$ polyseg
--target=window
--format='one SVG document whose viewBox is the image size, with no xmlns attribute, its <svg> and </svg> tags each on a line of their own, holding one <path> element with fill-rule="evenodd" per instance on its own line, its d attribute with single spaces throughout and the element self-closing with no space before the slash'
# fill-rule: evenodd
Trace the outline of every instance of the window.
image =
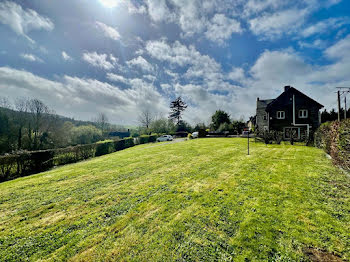
<svg viewBox="0 0 350 262">
<path fill-rule="evenodd" d="M 263 117 L 263 120 L 267 120 L 267 113 L 265 113 Z"/>
<path fill-rule="evenodd" d="M 299 118 L 307 118 L 308 116 L 308 110 L 302 109 L 303 110 L 299 110 Z"/>
<path fill-rule="evenodd" d="M 285 112 L 283 111 L 277 111 L 277 119 L 285 119 Z"/>
</svg>

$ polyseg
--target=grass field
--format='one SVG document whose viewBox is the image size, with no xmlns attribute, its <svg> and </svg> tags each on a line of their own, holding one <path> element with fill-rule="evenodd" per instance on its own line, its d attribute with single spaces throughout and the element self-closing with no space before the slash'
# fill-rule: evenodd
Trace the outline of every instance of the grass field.
<svg viewBox="0 0 350 262">
<path fill-rule="evenodd" d="M 0 261 L 40 260 L 47 261 L 108 261 L 112 260 L 149 261 L 309 261 L 314 251 L 324 255 L 334 254 L 334 261 L 350 260 L 350 178 L 332 165 L 321 150 L 303 146 L 251 144 L 251 156 L 246 156 L 246 139 L 213 138 L 192 140 L 171 144 L 146 144 L 82 162 L 61 167 L 39 174 L 6 182 L 0 184 Z"/>
</svg>

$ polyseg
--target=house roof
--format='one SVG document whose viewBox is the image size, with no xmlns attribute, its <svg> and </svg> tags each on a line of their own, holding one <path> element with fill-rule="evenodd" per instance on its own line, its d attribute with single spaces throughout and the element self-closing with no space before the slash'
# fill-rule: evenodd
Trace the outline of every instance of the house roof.
<svg viewBox="0 0 350 262">
<path fill-rule="evenodd" d="M 264 100 L 258 100 L 257 103 L 257 109 L 265 109 L 269 104 L 275 100 L 276 99 L 268 99 Z"/>
<path fill-rule="evenodd" d="M 274 103 L 279 100 L 279 98 L 287 93 L 291 93 L 293 92 L 300 95 L 305 97 L 310 100 L 311 103 L 315 103 L 317 106 L 321 108 L 324 107 L 324 106 L 308 96 L 298 90 L 293 87 L 289 87 L 288 90 L 285 91 L 275 99 L 266 106 L 267 111 Z"/>
</svg>

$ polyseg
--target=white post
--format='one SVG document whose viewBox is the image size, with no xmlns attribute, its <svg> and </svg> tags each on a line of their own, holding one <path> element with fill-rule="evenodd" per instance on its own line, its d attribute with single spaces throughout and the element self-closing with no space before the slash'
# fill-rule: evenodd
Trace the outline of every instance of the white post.
<svg viewBox="0 0 350 262">
<path fill-rule="evenodd" d="M 293 125 L 295 125 L 295 95 L 293 95 Z"/>
</svg>

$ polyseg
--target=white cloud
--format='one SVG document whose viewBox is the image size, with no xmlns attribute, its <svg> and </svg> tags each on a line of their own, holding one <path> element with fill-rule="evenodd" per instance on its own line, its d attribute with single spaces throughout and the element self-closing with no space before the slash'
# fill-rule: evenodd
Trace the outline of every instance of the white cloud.
<svg viewBox="0 0 350 262">
<path fill-rule="evenodd" d="M 111 53 L 109 57 L 110 59 L 114 65 L 118 62 L 118 58 L 117 58 L 112 54 Z"/>
<path fill-rule="evenodd" d="M 171 21 L 175 18 L 173 13 L 170 10 L 167 5 L 166 0 L 146 0 L 147 7 L 148 9 L 148 13 L 152 20 L 156 22 Z"/>
<path fill-rule="evenodd" d="M 337 42 L 337 43 L 330 47 L 326 50 L 325 51 L 326 56 L 332 59 L 343 59 L 350 58 L 350 34 L 343 39 Z"/>
<path fill-rule="evenodd" d="M 133 59 L 129 61 L 127 61 L 127 63 L 129 66 L 133 66 L 137 67 L 146 72 L 150 72 L 154 71 L 154 67 L 145 59 L 141 56 L 137 56 L 139 57 Z"/>
<path fill-rule="evenodd" d="M 301 48 L 306 48 L 319 49 L 323 49 L 327 46 L 327 42 L 325 40 L 317 39 L 315 40 L 310 43 L 311 42 L 299 41 L 298 44 Z"/>
<path fill-rule="evenodd" d="M 38 76 L 23 70 L 19 70 L 7 67 L 0 67 L 0 89 L 3 95 L 7 96 L 13 99 L 19 94 L 28 97 L 34 97 L 42 100 L 59 114 L 72 117 L 77 117 L 81 119 L 89 120 L 99 112 L 105 112 L 114 123 L 125 124 L 136 124 L 136 120 L 141 110 L 146 107 L 152 107 L 155 111 L 163 114 L 167 111 L 168 103 L 159 93 L 152 84 L 144 82 L 140 79 L 132 79 L 130 82 L 131 88 L 123 89 L 113 85 L 93 79 L 85 79 L 69 76 L 63 76 L 54 81 L 44 78 Z"/>
<path fill-rule="evenodd" d="M 283 8 L 288 4 L 288 0 L 249 0 L 245 3 L 244 7 L 244 11 L 243 12 L 245 16 L 258 15 L 263 11 L 270 10 L 274 11 Z"/>
<path fill-rule="evenodd" d="M 148 80 L 152 82 L 154 82 L 157 78 L 153 75 L 143 75 L 143 78 Z"/>
<path fill-rule="evenodd" d="M 241 68 L 239 68 L 235 67 L 237 68 L 232 68 L 232 70 L 228 73 L 227 78 L 234 81 L 238 81 L 238 82 L 244 79 L 245 75 L 244 74 L 244 70 Z"/>
<path fill-rule="evenodd" d="M 328 31 L 336 29 L 346 24 L 350 24 L 350 20 L 346 18 L 330 18 L 325 20 L 324 20 L 310 26 L 301 31 L 301 36 L 305 37 L 309 37 L 316 34 L 320 34 Z"/>
<path fill-rule="evenodd" d="M 294 33 L 303 25 L 306 17 L 309 13 L 307 9 L 288 9 L 283 11 L 279 11 L 272 14 L 265 14 L 252 19 L 249 22 L 251 31 L 263 39 L 268 39 L 272 40 L 280 37 L 285 34 L 289 34 Z"/>
<path fill-rule="evenodd" d="M 223 14 L 215 14 L 215 15 L 211 20 L 209 24 L 205 33 L 206 37 L 211 40 L 215 42 L 222 43 L 226 40 L 230 38 L 233 33 L 240 33 L 243 31 L 240 24 L 237 20 L 228 18 Z"/>
<path fill-rule="evenodd" d="M 43 63 L 43 60 L 36 56 L 32 54 L 26 54 L 22 53 L 21 55 L 20 53 L 20 57 L 21 57 L 26 60 L 32 62 L 38 62 Z"/>
<path fill-rule="evenodd" d="M 5 2 L 0 3 L 0 23 L 2 23 L 9 26 L 16 34 L 21 35 L 27 38 L 31 43 L 35 42 L 26 34 L 33 30 L 45 30 L 50 31 L 54 29 L 54 25 L 52 21 L 48 18 L 40 15 L 35 11 L 31 9 L 24 9 L 19 5 L 13 2 L 7 1 L 3 1 Z"/>
<path fill-rule="evenodd" d="M 156 23 L 174 23 L 178 25 L 182 31 L 182 36 L 192 36 L 195 34 L 200 34 L 208 31 L 208 38 L 217 42 L 217 40 L 213 38 L 213 31 L 220 31 L 221 36 L 219 37 L 220 41 L 230 38 L 227 35 L 238 30 L 237 22 L 227 16 L 225 20 L 219 15 L 224 13 L 229 14 L 234 13 L 236 6 L 239 1 L 234 2 L 229 0 L 195 0 L 191 1 L 177 0 L 147 0 L 146 2 L 148 14 L 152 21 Z M 220 16 L 215 17 L 215 14 Z"/>
<path fill-rule="evenodd" d="M 96 21 L 96 25 L 98 29 L 99 29 L 103 32 L 104 36 L 114 40 L 119 40 L 121 37 L 119 33 L 115 28 L 108 26 L 102 22 Z"/>
<path fill-rule="evenodd" d="M 64 51 L 62 51 L 62 57 L 65 61 L 69 61 L 74 60 Z"/>
<path fill-rule="evenodd" d="M 83 54 L 82 59 L 93 66 L 101 68 L 106 70 L 110 70 L 114 68 L 114 66 L 111 62 L 106 59 L 108 59 L 108 55 L 106 54 L 99 54 L 96 52 L 87 52 Z"/>
<path fill-rule="evenodd" d="M 106 77 L 111 81 L 125 83 L 123 84 L 127 84 L 129 83 L 129 79 L 125 78 L 124 76 L 115 74 L 113 73 L 107 73 Z"/>
</svg>

